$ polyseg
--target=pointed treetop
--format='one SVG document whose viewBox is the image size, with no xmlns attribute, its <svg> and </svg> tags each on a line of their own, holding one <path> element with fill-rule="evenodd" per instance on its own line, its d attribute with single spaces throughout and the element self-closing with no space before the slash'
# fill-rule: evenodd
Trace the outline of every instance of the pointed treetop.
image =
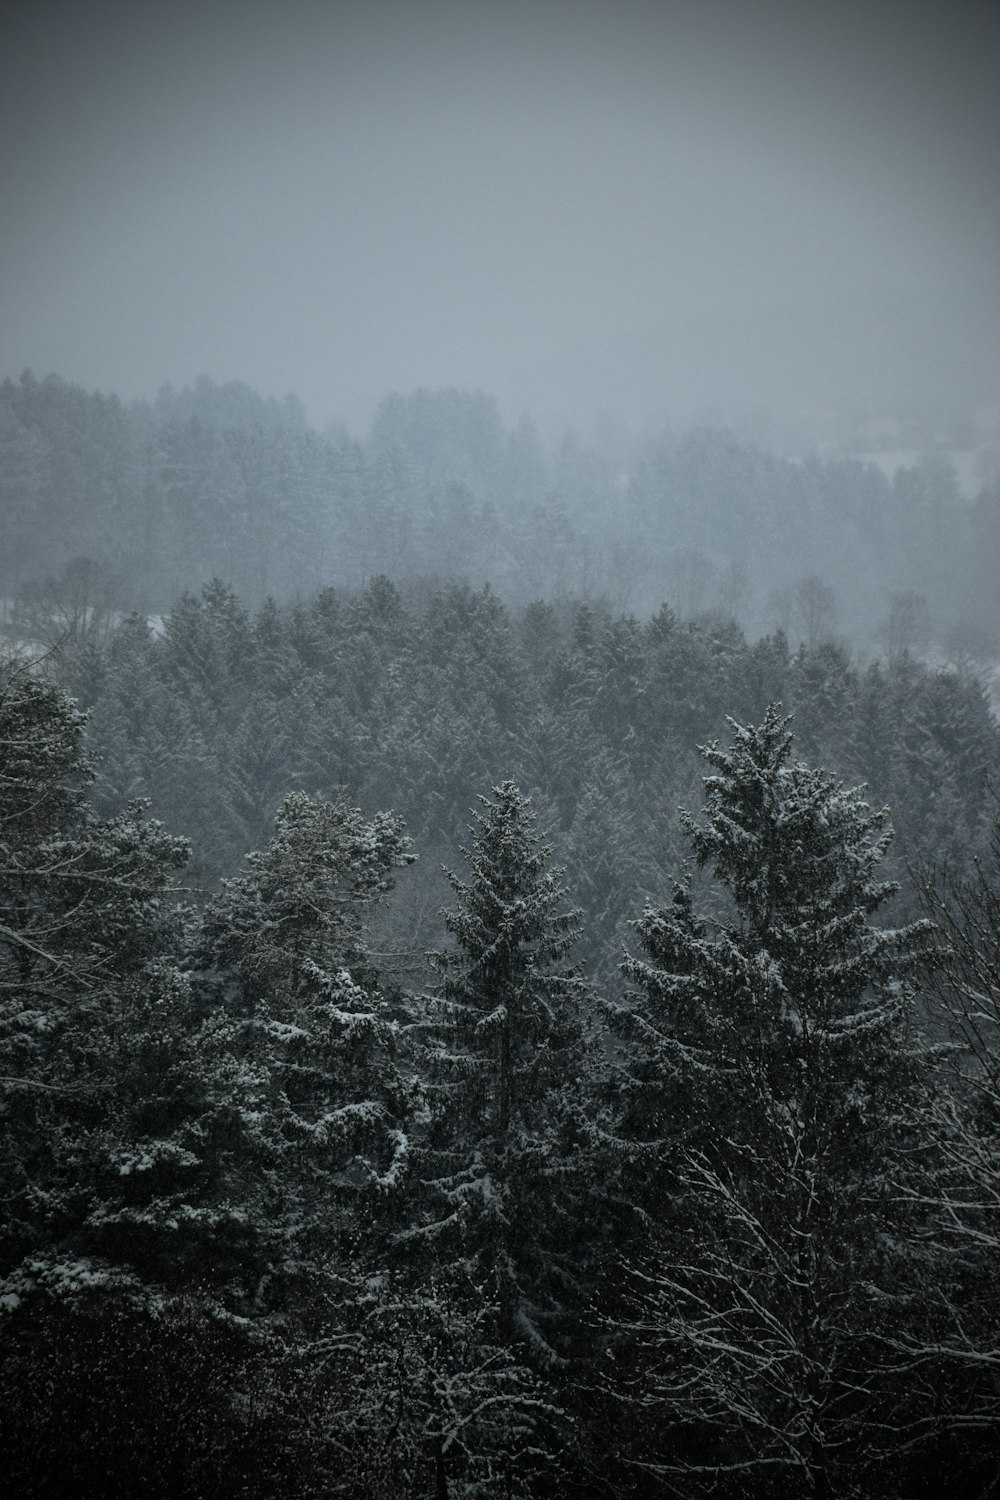
<svg viewBox="0 0 1000 1500">
<path fill-rule="evenodd" d="M 886 810 L 873 811 L 864 800 L 864 787 L 846 788 L 828 772 L 790 761 L 792 736 L 779 704 L 771 704 L 760 726 L 732 724 L 733 740 L 725 750 L 714 743 L 701 750 L 715 773 L 706 777 L 703 821 L 683 813 L 683 822 L 699 865 L 710 865 L 717 879 L 729 890 L 748 925 L 763 933 L 777 923 L 798 924 L 806 908 L 855 909 L 871 913 L 895 890 L 894 884 L 873 878 L 891 842 Z"/>
</svg>

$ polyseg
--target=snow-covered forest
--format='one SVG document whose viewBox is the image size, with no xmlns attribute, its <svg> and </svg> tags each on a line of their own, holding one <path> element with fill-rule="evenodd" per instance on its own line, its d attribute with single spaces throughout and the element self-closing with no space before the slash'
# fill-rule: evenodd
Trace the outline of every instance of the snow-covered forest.
<svg viewBox="0 0 1000 1500">
<path fill-rule="evenodd" d="M 901 6 L 894 0 L 279 0 L 14 0 L 0 29 L 0 1500 L 1000 1500 L 1000 116 L 1000 7 L 992 0 Z"/>
<path fill-rule="evenodd" d="M 488 398 L 449 392 L 385 400 L 366 443 L 311 429 L 300 407 L 209 382 L 136 405 L 27 375 L 0 387 L 4 634 L 0 657 L 0 1386 L 2 1457 L 14 1494 L 472 1500 L 476 1497 L 986 1497 L 995 1487 L 1000 1411 L 1000 1060 L 1000 733 L 990 705 L 999 496 L 995 484 L 966 499 L 937 455 L 895 475 L 844 457 L 793 462 L 714 430 L 549 452 L 527 420 L 507 431 Z"/>
</svg>

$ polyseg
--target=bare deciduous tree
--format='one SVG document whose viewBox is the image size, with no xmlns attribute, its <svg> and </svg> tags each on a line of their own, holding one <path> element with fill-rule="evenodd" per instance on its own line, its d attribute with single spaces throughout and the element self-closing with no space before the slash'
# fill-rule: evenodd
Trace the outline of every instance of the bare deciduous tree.
<svg viewBox="0 0 1000 1500">
<path fill-rule="evenodd" d="M 125 585 L 111 569 L 89 557 L 76 557 L 67 562 L 59 573 L 30 581 L 21 588 L 16 604 L 15 627 L 21 635 L 50 647 L 60 644 L 76 646 L 88 641 L 104 641 L 119 621 L 124 604 Z"/>
<path fill-rule="evenodd" d="M 801 577 L 794 586 L 792 593 L 792 619 L 807 648 L 811 650 L 832 634 L 836 617 L 836 599 L 833 589 L 814 572 Z"/>
<path fill-rule="evenodd" d="M 927 601 L 924 595 L 913 589 L 890 594 L 888 612 L 879 630 L 880 641 L 890 661 L 897 660 L 906 653 L 918 652 L 926 646 L 930 632 L 930 619 Z"/>
</svg>

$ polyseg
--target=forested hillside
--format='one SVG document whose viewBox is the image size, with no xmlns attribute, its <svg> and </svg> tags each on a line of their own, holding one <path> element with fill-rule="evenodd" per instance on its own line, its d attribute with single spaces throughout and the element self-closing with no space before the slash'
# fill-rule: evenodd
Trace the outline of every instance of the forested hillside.
<svg viewBox="0 0 1000 1500">
<path fill-rule="evenodd" d="M 676 809 L 698 796 L 698 745 L 725 733 L 727 716 L 753 722 L 775 700 L 793 715 L 799 752 L 851 780 L 868 782 L 875 805 L 890 804 L 897 833 L 892 868 L 905 880 L 905 860 L 925 856 L 966 869 L 986 834 L 986 787 L 1000 770 L 997 730 L 976 677 L 925 667 L 905 652 L 862 670 L 833 642 L 792 653 L 781 634 L 750 643 L 731 622 L 684 622 L 665 606 L 643 623 L 587 603 L 535 604 L 510 612 L 492 591 L 459 585 L 405 592 L 381 577 L 358 593 L 328 589 L 293 604 L 250 611 L 219 581 L 179 601 L 156 634 L 139 616 L 128 619 L 104 646 L 90 641 L 66 658 L 65 677 L 90 717 L 89 736 L 101 759 L 94 794 L 98 808 L 109 815 L 132 797 L 145 796 L 172 830 L 192 839 L 195 880 L 209 887 L 266 839 L 279 800 L 292 789 L 326 796 L 339 789 L 366 808 L 392 807 L 403 816 L 421 854 L 419 893 L 397 899 L 398 943 L 418 951 L 435 940 L 435 913 L 445 894 L 435 873 L 462 839 L 469 809 L 481 789 L 511 776 L 533 800 L 588 918 L 583 953 L 593 973 L 613 978 L 628 918 L 659 893 L 681 857 Z"/>
<path fill-rule="evenodd" d="M 994 560 L 1000 553 L 1000 498 L 995 479 L 972 501 L 962 497 L 947 457 L 930 446 L 922 461 L 889 479 L 875 464 L 839 458 L 790 461 L 711 429 L 642 437 L 610 432 L 596 452 L 570 436 L 550 451 L 527 418 L 506 429 L 491 398 L 452 390 L 386 397 L 364 441 L 311 429 L 298 402 L 265 400 L 246 387 L 200 380 L 192 390 L 163 392 L 151 406 L 87 392 L 51 376 L 39 381 L 28 375 L 0 386 L 0 498 L 4 519 L 0 587 L 29 633 L 57 615 L 77 629 L 85 606 L 95 626 L 111 611 L 165 612 L 182 593 L 217 575 L 252 606 L 330 585 L 357 588 L 382 572 L 397 581 L 488 583 L 509 605 L 584 597 L 646 616 L 665 600 L 685 619 L 715 612 L 757 635 L 782 628 L 794 645 L 843 636 L 872 653 L 930 649 L 958 664 L 995 659 L 998 613 Z"/>
</svg>

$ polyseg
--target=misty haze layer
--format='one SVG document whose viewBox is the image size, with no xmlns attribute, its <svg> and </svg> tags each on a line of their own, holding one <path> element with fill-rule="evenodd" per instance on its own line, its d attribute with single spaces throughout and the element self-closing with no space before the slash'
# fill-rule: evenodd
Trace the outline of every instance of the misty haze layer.
<svg viewBox="0 0 1000 1500">
<path fill-rule="evenodd" d="M 957 665 L 995 663 L 999 621 L 995 579 L 1000 519 L 996 444 L 965 419 L 941 429 L 933 442 L 918 424 L 841 424 L 842 451 L 794 461 L 721 430 L 703 427 L 636 441 L 610 424 L 599 448 L 568 438 L 552 448 L 526 417 L 508 428 L 490 396 L 453 390 L 388 396 L 380 403 L 366 444 L 311 428 L 299 401 L 265 399 L 243 384 L 217 385 L 207 379 L 130 406 L 51 376 L 0 382 L 0 492 L 6 536 L 0 567 L 4 627 L 17 638 L 50 638 L 65 628 L 99 633 L 125 609 L 159 615 L 214 576 L 252 603 L 332 586 L 358 589 L 381 574 L 426 592 L 456 579 L 492 587 L 508 604 L 585 598 L 606 608 L 650 615 L 664 602 L 683 619 L 709 618 L 756 633 L 780 630 L 795 644 L 845 638 L 866 651 L 932 653 Z M 902 466 L 885 441 L 922 446 Z M 952 453 L 972 485 L 964 495 Z"/>
<path fill-rule="evenodd" d="M 335 416 L 363 430 L 385 390 L 454 385 L 495 391 L 511 421 L 526 407 L 548 428 L 610 412 L 643 423 L 847 407 L 897 411 L 908 403 L 968 409 L 997 402 L 998 374 L 996 13 L 992 6 L 796 5 L 772 2 L 747 5 L 384 4 L 173 6 L 21 4 L 5 19 L 0 161 L 6 203 L 0 261 L 5 300 L 0 371 L 16 376 L 25 365 L 134 397 L 205 373 L 281 394 L 295 388 L 319 424 Z"/>
</svg>

